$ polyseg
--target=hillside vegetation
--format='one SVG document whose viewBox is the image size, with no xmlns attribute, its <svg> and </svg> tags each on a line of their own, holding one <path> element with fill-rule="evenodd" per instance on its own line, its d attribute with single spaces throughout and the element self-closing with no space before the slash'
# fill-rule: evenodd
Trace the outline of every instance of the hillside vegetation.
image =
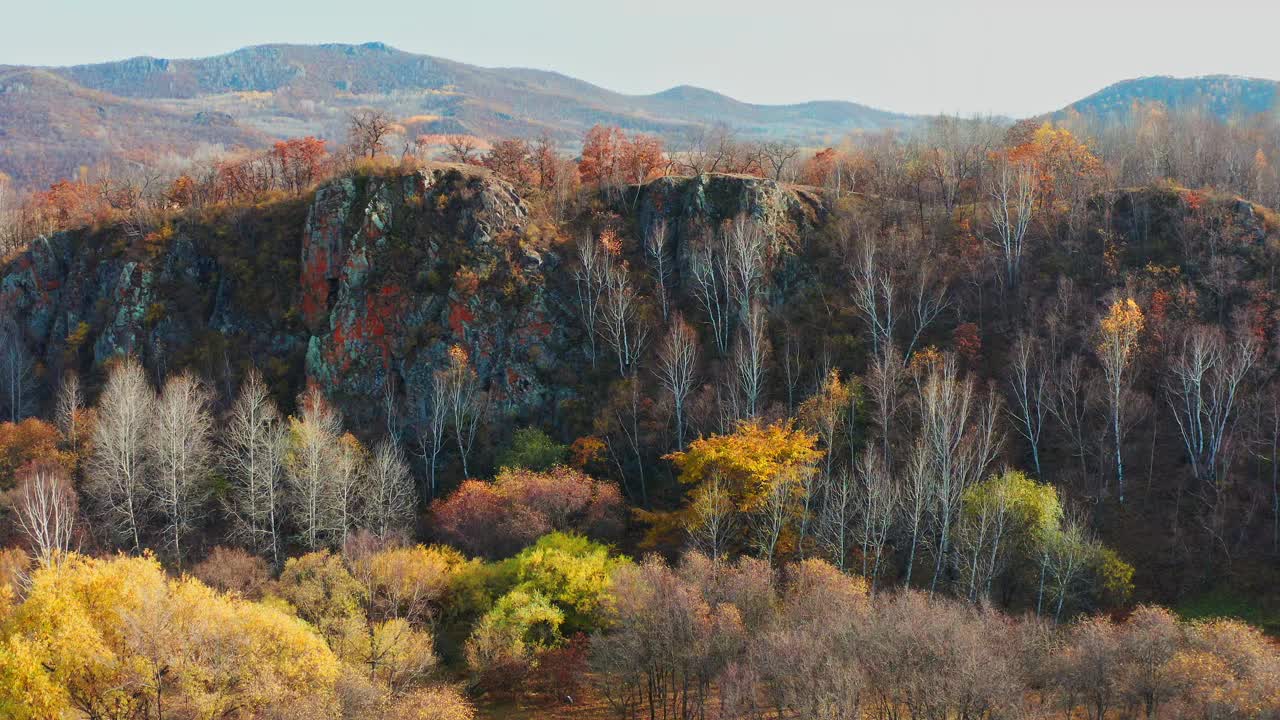
<svg viewBox="0 0 1280 720">
<path fill-rule="evenodd" d="M 472 717 L 476 707 L 561 716 L 569 703 L 627 717 L 813 718 L 1275 718 L 1280 705 L 1280 655 L 1265 626 L 1274 615 L 1280 537 L 1279 216 L 1278 136 L 1267 123 L 1240 127 L 1148 106 L 1139 125 L 1090 136 L 1086 125 L 935 119 L 911 136 L 868 135 L 813 153 L 721 132 L 696 148 L 671 150 L 657 137 L 601 125 L 586 131 L 577 158 L 512 137 L 481 148 L 456 139 L 436 162 L 388 152 L 390 117 L 367 111 L 351 116 L 345 148 L 302 137 L 154 183 L 61 181 L 21 206 L 0 280 L 0 483 L 6 515 L 0 570 L 0 715 L 37 718 Z"/>
</svg>

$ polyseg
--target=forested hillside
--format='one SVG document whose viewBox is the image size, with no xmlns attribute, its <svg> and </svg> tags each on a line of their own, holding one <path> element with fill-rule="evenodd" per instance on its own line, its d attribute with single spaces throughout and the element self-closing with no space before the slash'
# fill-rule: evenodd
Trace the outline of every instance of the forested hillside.
<svg viewBox="0 0 1280 720">
<path fill-rule="evenodd" d="M 610 712 L 622 717 L 992 718 L 1022 716 L 1275 718 L 1280 701 L 1276 582 L 1280 550 L 1280 387 L 1277 383 L 1280 135 L 1267 123 L 1244 126 L 1148 107 L 1131 127 L 934 119 L 916 133 L 865 135 L 817 152 L 720 133 L 695 148 L 668 150 L 659 138 L 596 125 L 572 160 L 549 144 L 507 139 L 483 150 L 459 139 L 437 161 L 387 153 L 388 117 L 368 110 L 352 116 L 346 148 L 305 137 L 151 184 L 63 182 L 32 198 L 7 231 L 13 250 L 1 268 L 0 486 L 8 519 L 0 613 L 0 709 L 15 717 L 217 717 L 468 717 L 472 714 Z"/>
</svg>

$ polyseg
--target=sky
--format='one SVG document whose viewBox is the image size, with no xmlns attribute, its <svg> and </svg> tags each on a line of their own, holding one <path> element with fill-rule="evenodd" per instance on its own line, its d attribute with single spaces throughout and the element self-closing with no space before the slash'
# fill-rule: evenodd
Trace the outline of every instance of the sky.
<svg viewBox="0 0 1280 720">
<path fill-rule="evenodd" d="M 786 103 L 813 100 L 849 100 L 896 112 L 1031 115 L 1059 108 L 1119 80 L 1149 75 L 1231 74 L 1280 79 L 1280 3 L 1276 0 L 1056 0 L 829 0 L 651 0 L 624 2 L 605 0 L 309 0 L 0 0 L 0 64 L 63 65 L 106 61 L 141 55 L 174 58 L 215 55 L 253 44 L 381 41 L 404 50 L 486 66 L 521 66 L 556 71 L 625 93 L 653 93 L 682 83 L 711 89 L 751 103 Z"/>
</svg>

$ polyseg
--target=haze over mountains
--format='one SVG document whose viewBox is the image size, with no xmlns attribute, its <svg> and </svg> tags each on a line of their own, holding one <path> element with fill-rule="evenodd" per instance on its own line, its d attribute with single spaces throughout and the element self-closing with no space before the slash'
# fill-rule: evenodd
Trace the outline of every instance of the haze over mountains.
<svg viewBox="0 0 1280 720">
<path fill-rule="evenodd" d="M 407 140 L 422 135 L 469 134 L 484 138 L 549 135 L 571 148 L 586 129 L 598 122 L 658 135 L 675 147 L 697 127 L 724 122 L 746 138 L 786 138 L 811 147 L 832 144 L 848 132 L 911 127 L 921 119 L 847 101 L 818 101 L 789 105 L 751 105 L 709 90 L 682 85 L 651 95 L 623 95 L 558 73 L 518 68 L 487 68 L 401 51 L 378 42 L 359 45 L 261 45 L 209 58 L 171 60 L 143 57 L 107 63 L 59 68 L 0 66 L 0 170 L 13 178 L 19 187 L 35 187 L 76 173 L 80 167 L 102 162 L 158 162 L 169 156 L 185 156 L 240 147 L 259 147 L 277 138 L 311 135 L 340 139 L 348 112 L 364 105 L 386 110 L 397 119 Z M 1276 101 L 1275 81 L 1215 76 L 1191 79 L 1147 78 L 1119 83 L 1068 107 L 1087 114 L 1116 117 L 1135 102 L 1158 101 L 1181 108 L 1202 107 L 1219 116 L 1272 111 Z"/>
</svg>

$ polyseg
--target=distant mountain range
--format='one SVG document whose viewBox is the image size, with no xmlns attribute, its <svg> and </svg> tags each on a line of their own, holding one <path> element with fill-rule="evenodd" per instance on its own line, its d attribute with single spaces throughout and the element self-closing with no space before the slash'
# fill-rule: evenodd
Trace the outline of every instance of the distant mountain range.
<svg viewBox="0 0 1280 720">
<path fill-rule="evenodd" d="M 171 60 L 143 57 L 108 63 L 58 68 L 0 66 L 0 168 L 21 186 L 36 187 L 98 162 L 162 162 L 166 157 L 265 145 L 273 139 L 309 134 L 341 140 L 347 114 L 354 108 L 373 105 L 391 113 L 409 138 L 424 134 L 470 134 L 482 137 L 551 135 L 569 148 L 594 124 L 605 123 L 659 135 L 676 144 L 700 126 L 724 122 L 748 138 L 789 138 L 812 147 L 830 143 L 853 131 L 913 127 L 923 118 L 889 112 L 850 102 L 824 101 L 785 105 L 748 104 L 708 90 L 683 85 L 651 95 L 625 95 L 553 72 L 515 68 L 484 68 L 370 43 L 361 45 L 262 45 L 210 58 Z M 1149 78 L 1116 84 L 1069 107 L 1083 112 L 1109 116 L 1123 113 L 1136 100 L 1158 100 L 1177 107 L 1204 105 L 1218 115 L 1271 110 L 1275 104 L 1276 82 L 1223 77 L 1195 79 Z"/>
<path fill-rule="evenodd" d="M 1190 78 L 1178 78 L 1166 76 L 1147 77 L 1118 82 L 1072 104 L 1053 114 L 1059 116 L 1070 111 L 1101 118 L 1121 120 L 1129 115 L 1135 103 L 1159 102 L 1171 110 L 1200 110 L 1224 120 L 1277 111 L 1277 92 L 1280 84 L 1272 80 L 1221 75 Z"/>
</svg>

